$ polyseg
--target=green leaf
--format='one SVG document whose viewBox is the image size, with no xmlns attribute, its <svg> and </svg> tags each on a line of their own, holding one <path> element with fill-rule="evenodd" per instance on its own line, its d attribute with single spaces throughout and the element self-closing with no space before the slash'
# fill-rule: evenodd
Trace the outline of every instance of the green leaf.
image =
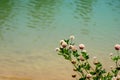
<svg viewBox="0 0 120 80">
<path fill-rule="evenodd" d="M 111 59 L 114 61 L 118 61 L 120 58 L 120 56 L 115 56 Z"/>
<path fill-rule="evenodd" d="M 90 70 L 90 65 L 87 63 L 85 67 L 86 70 Z"/>
<path fill-rule="evenodd" d="M 81 68 L 82 68 L 80 64 L 77 69 L 80 73 L 81 72 Z"/>
<path fill-rule="evenodd" d="M 79 55 L 77 51 L 73 51 L 73 56 L 75 57 L 79 57 Z"/>
<path fill-rule="evenodd" d="M 104 68 L 102 71 L 101 69 L 101 72 L 102 74 L 107 72 L 105 70 Z"/>
<path fill-rule="evenodd" d="M 88 58 L 89 60 L 89 55 L 85 52 L 81 52 L 83 57 L 87 60 Z"/>
<path fill-rule="evenodd" d="M 102 67 L 102 65 L 99 61 L 96 65 L 96 68 Z"/>
<path fill-rule="evenodd" d="M 66 60 L 70 60 L 72 58 L 68 55 L 64 55 L 66 54 L 63 55 Z"/>
<path fill-rule="evenodd" d="M 97 73 L 95 72 L 90 72 L 90 74 L 95 75 Z"/>
<path fill-rule="evenodd" d="M 64 40 L 68 45 L 69 43 L 69 39 L 65 40 L 64 38 Z"/>
</svg>

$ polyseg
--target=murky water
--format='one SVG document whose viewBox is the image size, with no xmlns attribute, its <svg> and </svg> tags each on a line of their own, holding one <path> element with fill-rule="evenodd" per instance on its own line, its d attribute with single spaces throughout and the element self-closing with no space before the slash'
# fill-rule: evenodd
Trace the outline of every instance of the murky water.
<svg viewBox="0 0 120 80">
<path fill-rule="evenodd" d="M 109 59 L 109 56 L 108 56 L 110 52 L 115 52 L 113 47 L 115 43 L 120 43 L 120 0 L 0 0 L 0 80 L 72 80 L 71 75 L 73 73 L 71 64 L 63 59 L 62 57 L 58 56 L 54 50 L 58 45 L 59 40 L 69 37 L 71 35 L 75 35 L 77 44 L 81 43 L 85 44 L 87 48 L 86 48 L 90 55 L 93 56 L 98 56 L 98 58 L 104 63 L 102 64 L 111 65 L 109 61 L 105 61 Z"/>
</svg>

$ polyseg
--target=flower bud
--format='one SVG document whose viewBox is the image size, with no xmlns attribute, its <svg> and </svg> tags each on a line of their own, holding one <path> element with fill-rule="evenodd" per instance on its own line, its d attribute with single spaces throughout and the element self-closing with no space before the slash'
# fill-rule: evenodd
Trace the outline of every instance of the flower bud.
<svg viewBox="0 0 120 80">
<path fill-rule="evenodd" d="M 120 75 L 118 74 L 116 78 L 118 79 L 116 80 L 120 80 Z"/>
<path fill-rule="evenodd" d="M 113 66 L 110 66 L 111 71 L 113 68 Z"/>
<path fill-rule="evenodd" d="M 99 63 L 96 59 L 94 62 L 93 60 L 93 64 L 96 65 Z"/>
<path fill-rule="evenodd" d="M 80 44 L 79 47 L 82 51 L 85 47 L 84 44 Z"/>
<path fill-rule="evenodd" d="M 112 80 L 117 80 L 117 78 L 116 77 L 112 77 Z"/>
<path fill-rule="evenodd" d="M 61 46 L 63 42 L 66 42 L 64 40 L 60 40 L 60 44 Z"/>
<path fill-rule="evenodd" d="M 77 77 L 76 76 L 76 74 L 72 75 L 73 78 Z"/>
<path fill-rule="evenodd" d="M 75 38 L 75 36 L 71 35 L 70 38 L 72 40 L 76 39 Z"/>
<path fill-rule="evenodd" d="M 81 54 L 80 56 L 80 60 L 83 61 L 85 60 L 83 56 Z"/>
<path fill-rule="evenodd" d="M 72 49 L 73 45 L 69 45 L 68 48 L 71 49 Z"/>
<path fill-rule="evenodd" d="M 60 49 L 58 48 L 56 48 L 55 51 L 60 51 Z"/>
<path fill-rule="evenodd" d="M 76 64 L 76 61 L 72 60 L 71 62 L 72 64 Z"/>
<path fill-rule="evenodd" d="M 77 71 L 77 69 L 73 68 L 73 71 Z"/>
<path fill-rule="evenodd" d="M 93 57 L 94 61 L 93 59 L 93 64 L 95 65 L 99 63 L 97 59 L 97 57 Z"/>
<path fill-rule="evenodd" d="M 98 57 L 94 56 L 93 59 L 96 60 L 97 58 Z"/>
<path fill-rule="evenodd" d="M 120 50 L 120 45 L 118 44 L 117 44 L 114 46 L 115 50 Z"/>
<path fill-rule="evenodd" d="M 113 55 L 113 53 L 110 53 L 110 57 L 114 56 Z"/>
<path fill-rule="evenodd" d="M 62 42 L 62 46 L 64 49 L 67 45 L 67 43 L 66 42 Z"/>
<path fill-rule="evenodd" d="M 72 51 L 77 51 L 77 47 L 75 46 L 73 46 L 71 47 Z"/>
<path fill-rule="evenodd" d="M 91 74 L 87 74 L 86 77 L 88 79 L 89 79 L 93 76 Z"/>
</svg>

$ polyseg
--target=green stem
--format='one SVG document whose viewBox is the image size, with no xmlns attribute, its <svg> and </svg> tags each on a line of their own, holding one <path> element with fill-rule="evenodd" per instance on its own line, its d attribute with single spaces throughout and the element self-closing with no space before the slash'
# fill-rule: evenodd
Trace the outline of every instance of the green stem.
<svg viewBox="0 0 120 80">
<path fill-rule="evenodd" d="M 87 59 L 86 61 L 90 66 L 90 67 L 94 72 L 94 69 L 89 63 Z"/>
<path fill-rule="evenodd" d="M 80 76 L 84 77 L 84 73 L 82 71 L 80 73 L 79 72 L 77 72 Z M 74 64 L 74 66 L 77 69 L 77 66 Z M 81 74 L 80 74 L 81 73 Z"/>
<path fill-rule="evenodd" d="M 77 70 L 78 75 L 80 75 L 81 77 L 84 77 L 84 73 L 82 71 L 79 73 L 78 70 Z M 75 69 L 77 69 L 77 66 L 75 64 L 72 65 L 75 67 Z M 70 60 L 71 63 L 72 59 Z M 81 74 L 80 73 L 81 73 Z"/>
<path fill-rule="evenodd" d="M 117 62 L 119 61 L 114 62 L 116 63 L 116 69 L 118 67 Z"/>
</svg>

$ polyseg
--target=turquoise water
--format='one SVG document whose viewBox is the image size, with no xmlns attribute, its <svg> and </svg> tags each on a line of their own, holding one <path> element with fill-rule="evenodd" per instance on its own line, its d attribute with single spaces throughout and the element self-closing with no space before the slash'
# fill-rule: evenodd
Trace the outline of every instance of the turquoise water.
<svg viewBox="0 0 120 80">
<path fill-rule="evenodd" d="M 70 35 L 75 35 L 76 39 L 75 40 L 78 45 L 82 43 L 86 45 L 86 50 L 90 53 L 91 57 L 96 56 L 106 65 L 111 65 L 110 61 L 109 60 L 109 53 L 113 52 L 114 53 L 115 53 L 114 46 L 116 43 L 120 43 L 120 0 L 0 0 L 0 79 L 3 80 L 72 80 L 71 76 L 72 72 L 72 67 L 69 62 L 65 61 L 62 57 L 58 56 L 54 50 L 59 44 L 59 40 L 66 38 L 69 38 Z"/>
</svg>

